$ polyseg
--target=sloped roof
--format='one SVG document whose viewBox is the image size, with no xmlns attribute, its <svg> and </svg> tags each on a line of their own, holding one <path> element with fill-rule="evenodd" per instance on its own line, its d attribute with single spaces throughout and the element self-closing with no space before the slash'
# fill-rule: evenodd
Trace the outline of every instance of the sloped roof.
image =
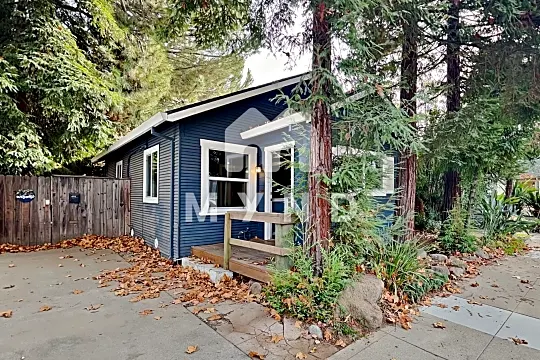
<svg viewBox="0 0 540 360">
<path fill-rule="evenodd" d="M 152 128 L 160 125 L 166 122 L 175 122 L 188 117 L 255 96 L 291 85 L 297 83 L 309 73 L 303 73 L 298 75 L 292 76 L 254 87 L 248 88 L 235 92 L 188 105 L 179 108 L 157 113 L 127 134 L 116 141 L 107 149 L 90 160 L 94 163 L 100 161 L 108 154 L 120 148 L 138 138 L 150 132 Z"/>
</svg>

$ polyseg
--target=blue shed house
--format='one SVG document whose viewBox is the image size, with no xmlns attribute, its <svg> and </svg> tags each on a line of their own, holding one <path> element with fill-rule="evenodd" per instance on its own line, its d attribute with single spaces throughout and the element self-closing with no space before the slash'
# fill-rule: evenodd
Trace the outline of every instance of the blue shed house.
<svg viewBox="0 0 540 360">
<path fill-rule="evenodd" d="M 288 111 L 286 103 L 274 100 L 280 93 L 289 94 L 301 80 L 301 75 L 292 77 L 156 114 L 113 144 L 106 150 L 91 160 L 95 163 L 104 161 L 108 176 L 131 179 L 131 234 L 143 238 L 150 245 L 159 248 L 163 255 L 174 260 L 190 255 L 192 246 L 223 243 L 224 215 L 229 210 L 284 212 L 293 204 L 292 196 L 281 190 L 293 188 L 298 174 L 294 174 L 295 169 L 289 166 L 290 161 L 307 162 L 299 149 L 308 145 L 309 121 L 301 114 Z M 272 238 L 272 224 L 234 221 L 232 225 L 232 236 L 243 239 L 257 238 L 264 240 Z M 387 198 L 394 192 L 394 177 L 390 175 L 383 179 L 381 188 L 374 196 Z M 394 174 L 394 158 L 389 156 L 383 163 L 387 174 Z M 336 147 L 332 150 L 338 156 L 341 149 Z"/>
</svg>

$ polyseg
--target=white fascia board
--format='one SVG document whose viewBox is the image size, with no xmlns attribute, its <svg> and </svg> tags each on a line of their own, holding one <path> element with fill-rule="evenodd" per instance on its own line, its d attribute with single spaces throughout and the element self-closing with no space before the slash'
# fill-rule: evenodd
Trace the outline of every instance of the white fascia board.
<svg viewBox="0 0 540 360">
<path fill-rule="evenodd" d="M 104 156 L 121 147 L 141 136 L 150 131 L 152 127 L 155 127 L 167 121 L 167 114 L 161 112 L 156 114 L 147 120 L 111 145 L 109 148 L 91 159 L 91 162 L 94 163 L 102 159 Z"/>
<path fill-rule="evenodd" d="M 310 119 L 305 114 L 299 113 L 294 113 L 294 114 L 269 122 L 246 131 L 240 133 L 241 139 L 248 139 L 282 129 L 298 123 L 306 122 Z"/>
<path fill-rule="evenodd" d="M 266 86 L 248 91 L 235 95 L 225 97 L 221 99 L 197 106 L 192 107 L 184 110 L 168 114 L 168 121 L 175 121 L 207 111 L 211 110 L 218 107 L 239 101 L 255 96 L 271 91 L 280 89 L 282 88 L 299 82 L 306 75 L 299 75 L 299 76 L 283 81 L 270 84 Z"/>
</svg>

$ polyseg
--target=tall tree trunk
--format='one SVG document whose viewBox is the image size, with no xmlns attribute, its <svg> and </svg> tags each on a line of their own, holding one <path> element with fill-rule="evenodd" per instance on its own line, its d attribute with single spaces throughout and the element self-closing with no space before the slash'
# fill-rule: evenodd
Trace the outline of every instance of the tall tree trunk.
<svg viewBox="0 0 540 360">
<path fill-rule="evenodd" d="M 460 78 L 460 55 L 459 16 L 460 0 L 450 0 L 450 6 L 448 11 L 447 30 L 447 83 L 448 87 L 447 94 L 447 117 L 451 118 L 459 111 L 461 99 Z M 444 176 L 444 192 L 442 208 L 441 210 L 443 219 L 447 219 L 449 211 L 453 208 L 454 204 L 460 193 L 459 185 L 460 181 L 459 173 L 457 169 L 449 169 Z"/>
<path fill-rule="evenodd" d="M 331 120 L 328 102 L 330 91 L 330 85 L 323 73 L 331 71 L 331 37 L 325 1 L 320 1 L 314 9 L 313 18 L 313 28 L 312 93 L 320 98 L 313 105 L 311 120 L 310 153 L 310 163 L 308 184 L 309 188 L 308 229 L 307 245 L 314 260 L 314 272 L 316 276 L 322 274 L 322 249 L 328 249 L 331 223 L 331 211 L 328 187 L 324 181 L 324 177 L 330 178 L 332 174 L 332 157 Z"/>
<path fill-rule="evenodd" d="M 505 190 L 505 194 L 506 198 L 508 198 L 512 197 L 513 192 L 514 188 L 514 184 L 513 179 L 509 178 L 507 180 L 506 178 Z"/>
<path fill-rule="evenodd" d="M 417 109 L 416 99 L 418 70 L 418 28 L 416 20 L 412 18 L 403 20 L 403 31 L 404 37 L 402 47 L 401 72 L 400 99 L 400 107 L 412 118 L 416 115 Z M 408 149 L 403 151 L 399 155 L 399 163 L 398 186 L 401 192 L 397 199 L 397 215 L 405 217 L 406 231 L 405 236 L 405 240 L 411 240 L 414 234 L 414 217 L 416 190 L 417 156 Z M 416 123 L 411 124 L 416 128 Z"/>
</svg>

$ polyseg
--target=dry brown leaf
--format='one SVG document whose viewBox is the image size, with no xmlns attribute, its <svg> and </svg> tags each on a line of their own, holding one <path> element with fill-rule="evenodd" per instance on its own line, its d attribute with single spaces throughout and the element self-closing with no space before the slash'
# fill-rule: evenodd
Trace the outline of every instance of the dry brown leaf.
<svg viewBox="0 0 540 360">
<path fill-rule="evenodd" d="M 317 351 L 317 347 L 313 347 L 310 351 L 311 354 L 312 352 L 312 354 L 316 352 Z"/>
<path fill-rule="evenodd" d="M 79 266 L 81 267 L 85 267 L 85 265 L 81 263 Z"/>
<path fill-rule="evenodd" d="M 522 279 L 520 282 L 524 284 L 529 284 L 530 282 L 530 280 Z"/>
<path fill-rule="evenodd" d="M 482 306 L 482 304 L 474 300 L 470 299 L 467 301 L 469 304 Z"/>
<path fill-rule="evenodd" d="M 325 341 L 330 341 L 333 337 L 332 332 L 327 328 L 328 329 L 325 329 L 323 337 L 324 336 Z"/>
<path fill-rule="evenodd" d="M 207 318 L 207 321 L 216 321 L 222 319 L 222 315 L 220 314 L 215 314 Z"/>
<path fill-rule="evenodd" d="M 438 307 L 443 308 L 447 308 L 448 306 L 446 304 L 438 303 L 439 304 L 434 304 Z"/>
<path fill-rule="evenodd" d="M 280 341 L 284 339 L 285 338 L 281 335 L 274 334 L 271 338 L 271 342 L 275 343 L 276 344 L 280 342 Z"/>
<path fill-rule="evenodd" d="M 47 305 L 43 305 L 39 310 L 39 312 L 44 312 L 48 311 L 52 309 L 52 307 Z"/>
<path fill-rule="evenodd" d="M 247 354 L 251 357 L 250 358 L 263 360 L 265 359 L 265 355 L 259 353 L 254 351 L 251 351 Z"/>
<path fill-rule="evenodd" d="M 435 322 L 434 324 L 433 322 L 433 327 L 436 328 L 445 329 L 446 327 L 444 323 L 440 322 Z"/>
<path fill-rule="evenodd" d="M 270 314 L 276 321 L 281 321 L 281 317 L 277 312 L 275 309 L 271 309 Z"/>
<path fill-rule="evenodd" d="M 91 305 L 85 308 L 85 310 L 91 311 L 95 311 L 99 309 L 102 305 L 103 304 L 97 304 L 95 305 Z"/>
<path fill-rule="evenodd" d="M 63 267 L 63 265 L 62 264 L 58 264 L 58 267 Z"/>
<path fill-rule="evenodd" d="M 299 353 L 296 353 L 295 358 L 298 359 L 307 359 L 307 355 L 301 352 L 297 352 Z"/>
<path fill-rule="evenodd" d="M 457 306 L 454 306 L 451 308 L 455 311 L 459 311 L 460 310 L 460 306 L 456 305 Z"/>
<path fill-rule="evenodd" d="M 155 320 L 159 320 L 163 317 L 161 316 L 155 316 L 154 318 Z"/>
<path fill-rule="evenodd" d="M 7 266 L 10 268 L 12 268 L 16 266 L 15 264 L 11 263 Z"/>
<path fill-rule="evenodd" d="M 479 283 L 477 282 L 472 283 L 470 286 L 473 287 L 478 287 L 479 285 Z"/>
<path fill-rule="evenodd" d="M 346 343 L 341 339 L 340 339 L 336 341 L 335 346 L 337 346 L 346 347 Z"/>
<path fill-rule="evenodd" d="M 85 291 L 76 289 L 73 291 L 73 294 L 77 295 L 80 294 L 81 294 Z"/>
<path fill-rule="evenodd" d="M 525 345 L 529 343 L 526 340 L 515 337 L 511 337 L 510 339 L 517 345 L 523 345 L 521 344 Z"/>
<path fill-rule="evenodd" d="M 191 354 L 197 351 L 198 351 L 198 345 L 192 345 L 188 346 L 185 352 L 188 354 Z"/>
<path fill-rule="evenodd" d="M 140 310 L 139 315 L 143 316 L 147 316 L 148 315 L 153 314 L 153 310 L 151 309 L 146 309 L 141 311 Z"/>
<path fill-rule="evenodd" d="M 302 322 L 300 321 L 296 321 L 295 323 L 295 327 L 297 328 L 301 328 L 302 326 Z"/>
<path fill-rule="evenodd" d="M 495 284 L 491 284 L 491 287 L 498 288 L 499 286 L 500 285 L 493 283 Z"/>
<path fill-rule="evenodd" d="M 13 313 L 12 310 L 9 310 L 5 311 L 1 311 L 0 313 L 0 317 L 7 318 L 11 318 Z"/>
</svg>

